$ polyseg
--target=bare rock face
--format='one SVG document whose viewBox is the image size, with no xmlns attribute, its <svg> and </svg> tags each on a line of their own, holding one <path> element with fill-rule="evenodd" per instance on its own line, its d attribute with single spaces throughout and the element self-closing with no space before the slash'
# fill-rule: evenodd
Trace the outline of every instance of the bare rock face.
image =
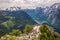
<svg viewBox="0 0 60 40">
<path fill-rule="evenodd" d="M 47 21 L 51 24 L 54 25 L 57 30 L 60 30 L 60 26 L 59 28 L 60 24 L 60 3 L 56 3 L 52 5 L 48 10 L 47 12 L 46 10 L 46 14 L 48 18 L 47 17 Z"/>
</svg>

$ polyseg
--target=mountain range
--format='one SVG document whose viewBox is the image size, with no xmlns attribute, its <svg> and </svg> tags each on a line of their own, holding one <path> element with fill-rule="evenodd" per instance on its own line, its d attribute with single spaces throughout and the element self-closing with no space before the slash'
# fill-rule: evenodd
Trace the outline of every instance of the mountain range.
<svg viewBox="0 0 60 40">
<path fill-rule="evenodd" d="M 13 21 L 13 25 L 11 25 L 15 27 L 16 26 L 16 27 L 20 27 L 21 25 L 20 24 L 24 24 L 25 26 L 26 24 L 43 24 L 43 23 L 48 23 L 51 26 L 51 25 L 54 26 L 54 28 L 56 28 L 57 31 L 60 32 L 59 30 L 60 30 L 60 27 L 59 26 L 60 26 L 60 3 L 55 3 L 55 4 L 53 4 L 52 6 L 49 7 L 43 8 L 42 7 L 38 7 L 36 9 L 21 9 L 18 7 L 15 8 L 15 7 L 11 7 L 6 9 L 6 10 L 0 10 L 0 14 L 4 16 L 1 16 L 1 19 L 0 20 L 1 20 L 1 23 L 0 24 L 2 24 L 4 26 L 4 25 L 6 26 L 5 24 L 6 24 L 7 21 L 9 22 L 9 21 L 12 22 Z M 14 24 L 15 22 L 16 24 Z M 25 23 L 25 24 L 24 23 Z"/>
</svg>

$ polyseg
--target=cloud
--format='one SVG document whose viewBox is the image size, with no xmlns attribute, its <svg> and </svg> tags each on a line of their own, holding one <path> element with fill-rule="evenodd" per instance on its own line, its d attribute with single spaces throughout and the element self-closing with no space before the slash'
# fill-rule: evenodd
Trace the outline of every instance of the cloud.
<svg viewBox="0 0 60 40">
<path fill-rule="evenodd" d="M 0 2 L 10 2 L 7 0 L 0 0 Z"/>
<path fill-rule="evenodd" d="M 18 6 L 24 8 L 34 8 L 39 6 L 43 6 L 41 7 L 45 6 L 50 5 L 57 2 L 60 2 L 60 0 L 0 0 L 0 8 L 5 8 L 13 6 Z"/>
</svg>

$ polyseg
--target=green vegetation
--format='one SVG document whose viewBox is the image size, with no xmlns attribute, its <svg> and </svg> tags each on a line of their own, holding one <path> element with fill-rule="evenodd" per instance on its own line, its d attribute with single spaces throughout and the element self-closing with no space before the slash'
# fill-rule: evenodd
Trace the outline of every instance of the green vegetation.
<svg viewBox="0 0 60 40">
<path fill-rule="evenodd" d="M 55 30 L 50 30 L 50 27 L 47 25 L 43 25 L 40 27 L 41 35 L 39 35 L 39 40 L 60 40 L 60 38 L 55 32 L 51 32 Z"/>
<path fill-rule="evenodd" d="M 17 38 L 15 36 L 7 35 L 5 35 L 5 40 L 15 40 Z"/>
<path fill-rule="evenodd" d="M 7 18 L 10 20 L 16 19 L 14 18 L 16 17 L 7 16 L 4 17 Z"/>
<path fill-rule="evenodd" d="M 33 26 L 29 25 L 26 25 L 25 30 L 24 28 L 25 32 L 25 33 L 29 33 L 32 32 Z"/>
<path fill-rule="evenodd" d="M 5 35 L 5 40 L 27 40 L 23 38 L 16 38 L 16 36 L 9 35 Z"/>
<path fill-rule="evenodd" d="M 14 30 L 9 34 L 15 36 L 20 36 L 21 35 L 21 31 L 19 30 Z"/>
<path fill-rule="evenodd" d="M 11 29 L 9 28 L 14 27 L 15 23 L 13 21 L 9 20 L 7 21 L 2 23 L 2 25 L 4 25 L 7 29 Z"/>
</svg>

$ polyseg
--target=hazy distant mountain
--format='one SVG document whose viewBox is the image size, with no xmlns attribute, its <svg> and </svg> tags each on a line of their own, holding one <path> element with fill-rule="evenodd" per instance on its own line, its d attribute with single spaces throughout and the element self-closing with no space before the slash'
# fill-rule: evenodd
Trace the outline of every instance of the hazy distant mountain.
<svg viewBox="0 0 60 40">
<path fill-rule="evenodd" d="M 46 20 L 45 18 L 44 9 L 46 8 L 38 7 L 35 9 L 25 9 L 24 11 L 28 13 L 26 14 L 28 14 L 39 24 Z"/>
</svg>

